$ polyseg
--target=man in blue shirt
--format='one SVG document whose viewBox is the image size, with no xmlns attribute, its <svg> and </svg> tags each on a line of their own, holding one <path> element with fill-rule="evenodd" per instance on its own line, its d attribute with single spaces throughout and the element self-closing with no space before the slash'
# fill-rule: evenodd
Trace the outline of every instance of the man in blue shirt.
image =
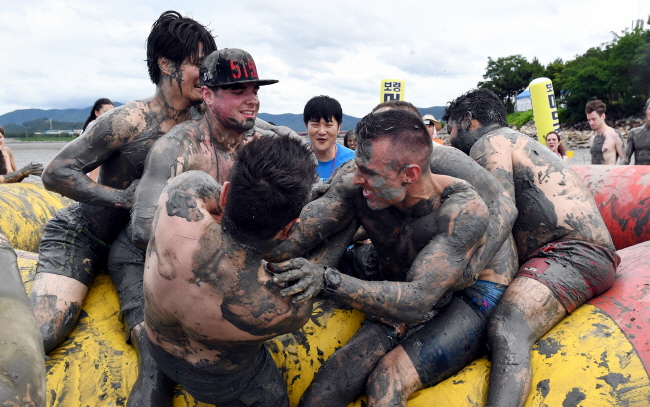
<svg viewBox="0 0 650 407">
<path fill-rule="evenodd" d="M 342 122 L 342 109 L 340 103 L 336 100 L 328 96 L 316 96 L 309 100 L 305 106 L 303 116 L 312 149 L 318 161 L 317 173 L 323 181 L 329 179 L 336 169 L 347 161 L 354 158 L 354 151 L 336 143 L 336 141 Z"/>
</svg>

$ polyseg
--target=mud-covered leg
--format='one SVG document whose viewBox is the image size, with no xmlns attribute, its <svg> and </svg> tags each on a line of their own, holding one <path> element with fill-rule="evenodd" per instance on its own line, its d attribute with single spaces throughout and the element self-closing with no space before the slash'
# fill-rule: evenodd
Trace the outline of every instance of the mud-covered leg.
<svg viewBox="0 0 650 407">
<path fill-rule="evenodd" d="M 491 352 L 491 367 L 487 406 L 496 407 L 516 407 L 524 404 L 530 390 L 531 376 L 530 356 L 534 343 L 567 315 L 567 311 L 547 287 L 532 279 L 525 277 L 518 277 L 511 284 L 491 317 L 488 330 L 488 341 Z"/>
<path fill-rule="evenodd" d="M 143 341 L 148 341 L 143 322 L 131 329 L 131 340 L 136 350 L 138 357 L 138 377 L 131 391 L 128 399 L 127 406 L 132 407 L 143 407 L 147 406 L 156 407 L 172 407 L 172 394 L 175 383 L 159 370 L 156 363 L 151 354 L 150 347 Z"/>
<path fill-rule="evenodd" d="M 304 407 L 314 407 L 325 406 L 334 407 L 345 406 L 363 394 L 367 377 L 374 368 L 378 360 L 390 350 L 392 341 L 387 335 L 385 331 L 377 322 L 365 321 L 357 332 L 346 344 L 335 352 L 323 365 L 316 374 L 312 382 L 301 398 L 299 406 Z"/>
<path fill-rule="evenodd" d="M 82 283 L 70 277 L 48 273 L 37 273 L 29 295 L 30 304 L 34 312 L 42 334 L 44 347 L 46 353 L 50 352 L 65 340 L 75 326 L 80 314 L 83 301 L 88 291 L 88 287 Z"/>
<path fill-rule="evenodd" d="M 460 298 L 454 297 L 451 302 L 441 313 L 404 341 L 380 360 L 367 383 L 368 406 L 405 406 L 409 396 L 421 388 L 434 385 L 446 379 L 486 352 L 486 321 L 478 316 L 476 312 Z"/>
</svg>

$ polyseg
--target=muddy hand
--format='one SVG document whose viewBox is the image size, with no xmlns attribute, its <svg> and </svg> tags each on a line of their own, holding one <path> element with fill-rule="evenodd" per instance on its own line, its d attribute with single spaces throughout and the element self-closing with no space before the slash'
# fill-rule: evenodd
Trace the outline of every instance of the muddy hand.
<svg viewBox="0 0 650 407">
<path fill-rule="evenodd" d="M 281 284 L 296 281 L 298 282 L 283 289 L 280 294 L 283 296 L 294 296 L 292 303 L 299 303 L 307 300 L 319 294 L 323 288 L 323 274 L 326 268 L 321 265 L 314 264 L 303 258 L 296 258 L 280 263 L 269 263 L 268 268 L 275 274 L 272 279 L 273 283 L 280 285 Z"/>
<path fill-rule="evenodd" d="M 311 192 L 311 198 L 310 200 L 312 201 L 319 198 L 326 193 L 329 189 L 331 185 L 331 184 L 328 179 L 328 181 L 324 182 L 320 182 L 313 185 Z"/>
<path fill-rule="evenodd" d="M 40 176 L 43 171 L 43 165 L 39 163 L 30 163 L 24 167 L 20 170 L 21 173 L 26 176 L 33 175 Z"/>
<path fill-rule="evenodd" d="M 120 200 L 116 202 L 115 206 L 120 207 L 129 210 L 132 208 L 135 198 L 136 190 L 140 181 L 141 180 L 137 179 L 132 182 L 127 189 L 120 191 L 121 195 Z"/>
</svg>

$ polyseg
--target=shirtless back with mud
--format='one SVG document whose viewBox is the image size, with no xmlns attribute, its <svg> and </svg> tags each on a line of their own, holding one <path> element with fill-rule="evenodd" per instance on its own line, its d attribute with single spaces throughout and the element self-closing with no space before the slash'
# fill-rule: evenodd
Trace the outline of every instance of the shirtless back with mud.
<svg viewBox="0 0 650 407">
<path fill-rule="evenodd" d="M 294 331 L 304 325 L 311 314 L 311 302 L 292 304 L 291 298 L 279 296 L 280 287 L 270 282 L 271 275 L 261 258 L 261 254 L 248 251 L 224 232 L 220 223 L 223 212 L 218 200 L 220 188 L 212 179 L 209 187 L 196 192 L 206 200 L 196 199 L 176 188 L 171 196 L 166 192 L 161 195 L 154 225 L 156 231 L 148 247 L 144 281 L 146 302 L 145 327 L 153 342 L 168 352 L 214 374 L 222 374 L 236 369 L 256 354 L 263 341 L 278 335 Z M 170 185 L 177 185 L 187 178 L 179 175 Z M 181 241 L 194 241 L 198 244 L 182 245 Z M 195 185 L 187 185 L 182 188 L 192 189 Z"/>
<path fill-rule="evenodd" d="M 577 175 L 563 162 L 556 159 L 551 151 L 523 134 L 507 128 L 499 128 L 489 132 L 477 141 L 471 152 L 472 157 L 480 164 L 496 175 L 510 196 L 515 197 L 519 215 L 512 230 L 520 260 L 527 258 L 531 252 L 553 241 L 571 239 L 587 241 L 607 247 L 612 247 L 612 241 L 590 193 Z"/>
</svg>

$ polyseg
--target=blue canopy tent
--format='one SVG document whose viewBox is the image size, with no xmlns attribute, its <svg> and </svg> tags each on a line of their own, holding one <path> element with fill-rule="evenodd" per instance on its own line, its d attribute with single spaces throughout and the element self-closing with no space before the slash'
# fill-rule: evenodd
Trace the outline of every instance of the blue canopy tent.
<svg viewBox="0 0 650 407">
<path fill-rule="evenodd" d="M 532 102 L 530 96 L 530 91 L 528 88 L 516 96 L 515 108 L 515 112 L 519 112 L 526 111 L 532 109 Z"/>
</svg>

